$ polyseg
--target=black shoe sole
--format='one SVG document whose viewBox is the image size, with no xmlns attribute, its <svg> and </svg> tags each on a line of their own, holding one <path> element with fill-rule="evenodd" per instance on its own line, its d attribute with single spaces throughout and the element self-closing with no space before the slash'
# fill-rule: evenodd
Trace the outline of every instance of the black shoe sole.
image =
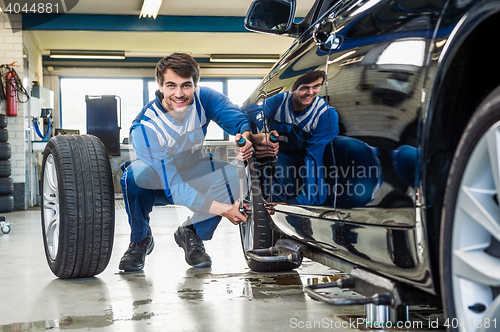
<svg viewBox="0 0 500 332">
<path fill-rule="evenodd" d="M 140 271 L 144 269 L 145 264 L 141 264 L 138 266 L 127 265 L 125 264 L 120 264 L 119 266 L 119 270 L 124 270 L 125 272 L 134 271 Z M 148 255 L 153 251 L 155 243 L 153 238 L 152 241 L 148 248 L 146 252 L 146 255 Z"/>
<path fill-rule="evenodd" d="M 174 238 L 177 245 L 183 249 L 185 253 L 185 259 L 188 264 L 193 267 L 198 268 L 207 267 L 211 267 L 212 263 L 211 259 L 208 261 L 203 262 L 198 264 L 192 264 L 188 262 L 187 254 L 186 252 L 185 243 L 182 239 L 179 233 L 179 230 L 175 230 L 177 231 L 174 234 Z"/>
</svg>

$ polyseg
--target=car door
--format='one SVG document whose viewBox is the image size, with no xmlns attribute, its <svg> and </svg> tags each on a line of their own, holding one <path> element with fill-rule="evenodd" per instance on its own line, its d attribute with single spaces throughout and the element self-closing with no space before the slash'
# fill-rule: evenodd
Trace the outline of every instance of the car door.
<svg viewBox="0 0 500 332">
<path fill-rule="evenodd" d="M 400 0 L 396 1 L 361 0 L 336 3 L 305 33 L 295 43 L 269 75 L 265 84 L 268 96 L 290 90 L 294 81 L 303 74 L 313 70 L 324 70 L 327 74 L 327 82 L 319 93 L 338 112 L 340 133 L 329 147 L 331 154 L 325 152 L 324 171 L 328 176 L 331 199 L 321 206 L 277 206 L 273 220 L 283 231 L 314 244 L 320 244 L 323 249 L 349 261 L 420 282 L 429 275 L 427 258 L 424 254 L 425 231 L 419 217 L 419 182 L 420 154 L 419 137 L 421 102 L 425 84 L 428 57 L 430 56 L 434 31 L 446 1 L 431 0 L 421 1 Z"/>
</svg>

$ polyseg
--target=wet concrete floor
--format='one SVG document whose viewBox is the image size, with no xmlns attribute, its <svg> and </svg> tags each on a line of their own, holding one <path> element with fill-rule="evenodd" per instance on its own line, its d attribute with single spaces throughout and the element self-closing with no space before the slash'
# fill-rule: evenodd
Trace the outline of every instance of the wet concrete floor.
<svg viewBox="0 0 500 332">
<path fill-rule="evenodd" d="M 11 223 L 12 231 L 6 235 L 0 235 L 0 332 L 12 332 L 56 330 L 89 331 L 208 331 L 347 331 L 370 330 L 362 321 L 364 316 L 364 306 L 333 307 L 310 298 L 303 293 L 302 286 L 309 283 L 325 282 L 342 276 L 339 272 L 310 261 L 304 261 L 303 265 L 295 271 L 286 273 L 256 273 L 249 270 L 245 263 L 241 247 L 238 228 L 226 220 L 222 221 L 212 240 L 204 244 L 213 261 L 212 268 L 190 268 L 184 260 L 183 251 L 176 244 L 173 238 L 174 230 L 192 213 L 183 207 L 154 208 L 151 217 L 151 225 L 155 241 L 154 251 L 147 257 L 145 269 L 140 272 L 126 273 L 118 271 L 118 263 L 129 242 L 129 228 L 124 209 L 116 209 L 116 232 L 112 258 L 106 270 L 96 277 L 83 279 L 61 280 L 54 276 L 47 265 L 44 253 L 39 211 L 14 212 L 7 214 L 7 221 Z M 334 293 L 344 297 L 360 296 L 347 290 L 339 290 Z M 417 325 L 415 329 L 391 329 L 401 331 L 430 330 Z"/>
</svg>

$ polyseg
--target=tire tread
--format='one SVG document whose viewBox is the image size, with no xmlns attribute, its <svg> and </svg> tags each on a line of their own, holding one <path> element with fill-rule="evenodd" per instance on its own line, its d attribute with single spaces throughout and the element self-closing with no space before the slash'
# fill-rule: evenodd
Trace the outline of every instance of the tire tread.
<svg viewBox="0 0 500 332">
<path fill-rule="evenodd" d="M 61 278 L 76 278 L 93 276 L 102 272 L 106 267 L 111 256 L 114 232 L 114 207 L 111 203 L 114 199 L 114 195 L 110 163 L 104 145 L 97 137 L 89 135 L 62 135 L 52 139 L 47 145 L 49 153 L 53 153 L 58 166 L 60 210 L 60 238 L 58 256 L 54 262 L 47 258 L 54 273 Z"/>
<path fill-rule="evenodd" d="M 253 204 L 252 208 L 253 212 L 253 215 L 258 217 L 253 219 L 254 231 L 254 237 L 253 241 L 254 245 L 254 249 L 261 249 L 273 247 L 277 240 L 283 236 L 279 233 L 271 228 L 272 221 L 270 216 L 264 206 L 260 184 L 257 178 L 257 171 L 254 167 L 255 163 L 249 162 L 249 173 L 251 178 L 250 185 Z M 300 266 L 291 262 L 259 262 L 245 256 L 248 266 L 252 271 L 259 272 L 270 272 L 289 271 Z M 243 250 L 245 251 L 243 240 L 243 234 L 241 234 Z"/>
</svg>

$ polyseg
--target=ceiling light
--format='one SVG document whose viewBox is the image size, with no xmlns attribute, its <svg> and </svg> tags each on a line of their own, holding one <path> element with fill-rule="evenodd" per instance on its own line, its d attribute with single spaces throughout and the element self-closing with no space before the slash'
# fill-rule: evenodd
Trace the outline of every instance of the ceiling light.
<svg viewBox="0 0 500 332">
<path fill-rule="evenodd" d="M 328 64 L 332 64 L 340 61 L 341 60 L 346 58 L 356 53 L 357 52 L 353 50 L 353 51 L 348 52 L 332 60 L 328 61 Z"/>
<path fill-rule="evenodd" d="M 378 58 L 376 62 L 377 65 L 402 65 L 422 67 L 424 63 L 426 44 L 424 40 L 419 39 L 417 40 L 405 40 L 394 42 L 388 45 Z"/>
<path fill-rule="evenodd" d="M 153 17 L 155 20 L 157 16 L 162 3 L 162 0 L 144 0 L 144 1 L 139 18 L 144 17 Z"/>
<path fill-rule="evenodd" d="M 210 57 L 210 62 L 230 62 L 261 63 L 275 63 L 281 57 L 277 54 L 250 54 L 246 55 L 230 54 L 212 54 Z"/>
<path fill-rule="evenodd" d="M 101 51 L 95 50 L 97 51 L 85 50 L 50 50 L 50 58 L 56 58 L 79 59 L 125 59 L 125 51 Z"/>
</svg>

